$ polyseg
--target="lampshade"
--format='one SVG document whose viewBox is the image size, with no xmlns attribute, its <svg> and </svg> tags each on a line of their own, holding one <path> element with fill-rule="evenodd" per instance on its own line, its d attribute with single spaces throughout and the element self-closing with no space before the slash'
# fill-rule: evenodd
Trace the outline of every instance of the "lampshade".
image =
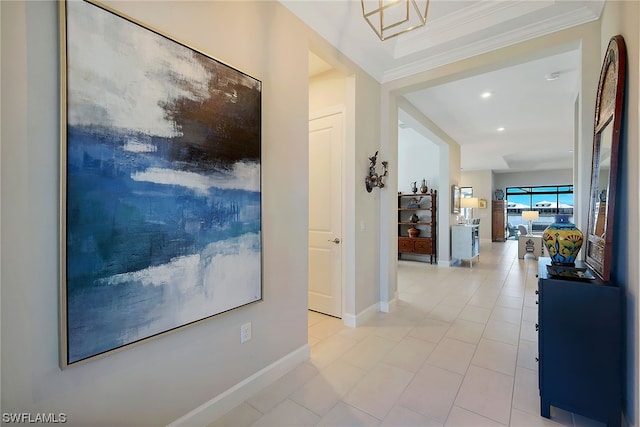
<svg viewBox="0 0 640 427">
<path fill-rule="evenodd" d="M 381 40 L 385 40 L 396 36 L 422 26 L 426 24 L 428 9 L 430 0 L 361 0 L 363 16 L 374 31 Z"/>
<path fill-rule="evenodd" d="M 461 205 L 461 208 L 478 208 L 479 204 L 479 199 L 474 197 L 470 197 L 472 198 L 462 198 L 460 201 Z"/>
<path fill-rule="evenodd" d="M 539 219 L 539 212 L 537 211 L 522 211 L 522 219 L 528 221 L 535 221 Z"/>
</svg>

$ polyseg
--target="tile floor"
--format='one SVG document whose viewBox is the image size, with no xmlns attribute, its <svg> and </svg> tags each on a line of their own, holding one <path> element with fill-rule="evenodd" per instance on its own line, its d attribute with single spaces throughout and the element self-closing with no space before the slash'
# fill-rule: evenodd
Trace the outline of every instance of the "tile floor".
<svg viewBox="0 0 640 427">
<path fill-rule="evenodd" d="M 270 426 L 274 427 L 327 426 L 523 426 L 602 426 L 598 422 L 552 407 L 552 420 L 540 417 L 537 381 L 537 334 L 534 327 L 537 317 L 536 295 L 536 261 L 528 256 L 523 260 L 517 259 L 517 241 L 503 243 L 485 243 L 481 245 L 480 262 L 469 268 L 467 262 L 459 267 L 445 268 L 419 262 L 399 261 L 398 308 L 391 314 L 379 313 L 367 324 L 354 329 L 345 327 L 340 320 L 309 311 L 309 342 L 311 346 L 311 359 L 212 423 L 210 427 Z"/>
</svg>

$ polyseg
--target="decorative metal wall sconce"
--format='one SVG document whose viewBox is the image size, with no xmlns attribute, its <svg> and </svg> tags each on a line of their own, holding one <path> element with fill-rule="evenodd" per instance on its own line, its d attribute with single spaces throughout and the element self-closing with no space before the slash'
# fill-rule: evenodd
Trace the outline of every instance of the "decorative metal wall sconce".
<svg viewBox="0 0 640 427">
<path fill-rule="evenodd" d="M 370 164 L 369 169 L 369 175 L 365 179 L 366 190 L 370 193 L 374 187 L 384 188 L 384 179 L 388 174 L 388 161 L 382 161 L 383 173 L 379 175 L 376 171 L 376 165 L 378 153 L 377 150 L 373 157 L 369 157 Z"/>
</svg>

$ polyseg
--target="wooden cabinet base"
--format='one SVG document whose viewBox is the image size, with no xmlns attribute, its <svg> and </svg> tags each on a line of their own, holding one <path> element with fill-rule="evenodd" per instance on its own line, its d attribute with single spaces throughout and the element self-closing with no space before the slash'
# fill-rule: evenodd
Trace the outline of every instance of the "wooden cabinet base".
<svg viewBox="0 0 640 427">
<path fill-rule="evenodd" d="M 421 238 L 399 237 L 398 240 L 398 253 L 407 253 L 423 255 L 430 255 L 430 263 L 433 264 L 435 254 L 433 250 L 433 243 L 431 238 Z"/>
</svg>

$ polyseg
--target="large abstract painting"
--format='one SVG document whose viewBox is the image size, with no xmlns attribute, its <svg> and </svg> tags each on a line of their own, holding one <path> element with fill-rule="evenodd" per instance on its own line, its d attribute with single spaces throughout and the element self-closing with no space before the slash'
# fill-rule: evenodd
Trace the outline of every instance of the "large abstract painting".
<svg viewBox="0 0 640 427">
<path fill-rule="evenodd" d="M 83 1 L 61 2 L 62 93 L 61 234 L 61 367 L 68 367 L 262 299 L 261 212 L 261 82 L 210 57 L 99 4 Z"/>
</svg>

